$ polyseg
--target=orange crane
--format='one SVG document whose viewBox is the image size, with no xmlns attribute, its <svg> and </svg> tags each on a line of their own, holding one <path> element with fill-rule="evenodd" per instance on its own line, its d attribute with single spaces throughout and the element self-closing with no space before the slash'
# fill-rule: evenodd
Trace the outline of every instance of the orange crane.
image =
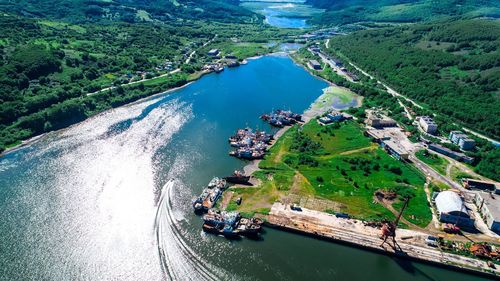
<svg viewBox="0 0 500 281">
<path fill-rule="evenodd" d="M 394 250 L 395 249 L 397 244 L 396 241 L 396 232 L 397 226 L 402 215 L 406 207 L 408 206 L 410 198 L 406 197 L 403 205 L 398 215 L 394 221 L 384 221 L 381 230 L 381 237 L 380 237 L 383 241 L 380 246 L 381 248 L 386 243 L 388 238 L 392 236 L 392 245 L 389 246 L 392 246 Z"/>
</svg>

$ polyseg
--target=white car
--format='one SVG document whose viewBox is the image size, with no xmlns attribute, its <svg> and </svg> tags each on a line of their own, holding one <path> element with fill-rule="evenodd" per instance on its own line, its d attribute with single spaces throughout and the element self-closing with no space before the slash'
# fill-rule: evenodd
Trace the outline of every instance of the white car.
<svg viewBox="0 0 500 281">
<path fill-rule="evenodd" d="M 428 246 L 434 247 L 438 247 L 438 238 L 434 236 L 427 236 L 427 239 L 426 237 L 425 241 Z"/>
</svg>

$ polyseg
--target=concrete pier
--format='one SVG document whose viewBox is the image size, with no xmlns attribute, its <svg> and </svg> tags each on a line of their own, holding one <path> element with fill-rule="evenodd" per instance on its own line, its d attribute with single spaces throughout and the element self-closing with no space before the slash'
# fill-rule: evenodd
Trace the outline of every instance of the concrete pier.
<svg viewBox="0 0 500 281">
<path fill-rule="evenodd" d="M 338 218 L 333 215 L 326 213 L 302 208 L 302 211 L 297 211 L 291 210 L 289 206 L 281 203 L 274 203 L 267 218 L 269 226 L 295 232 L 302 233 L 320 238 L 332 240 L 383 253 L 400 257 L 413 259 L 421 261 L 478 273 L 484 274 L 498 278 L 500 277 L 500 271 L 498 267 L 494 268 L 489 267 L 485 261 L 440 251 L 438 248 L 434 248 L 426 245 L 425 240 L 428 234 L 412 230 L 400 229 L 397 230 L 396 241 L 399 246 L 396 250 L 387 244 L 381 247 L 382 240 L 379 238 L 380 230 L 372 227 L 366 226 L 359 220 Z"/>
</svg>

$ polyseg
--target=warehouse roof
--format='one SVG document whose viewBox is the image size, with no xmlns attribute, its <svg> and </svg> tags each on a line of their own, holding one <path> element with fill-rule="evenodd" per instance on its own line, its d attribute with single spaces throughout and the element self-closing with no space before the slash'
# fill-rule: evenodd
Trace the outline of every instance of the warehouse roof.
<svg viewBox="0 0 500 281">
<path fill-rule="evenodd" d="M 445 213 L 466 218 L 470 218 L 466 208 L 464 205 L 462 200 L 458 194 L 452 191 L 443 191 L 439 193 L 435 199 L 435 203 L 439 213 Z"/>
</svg>

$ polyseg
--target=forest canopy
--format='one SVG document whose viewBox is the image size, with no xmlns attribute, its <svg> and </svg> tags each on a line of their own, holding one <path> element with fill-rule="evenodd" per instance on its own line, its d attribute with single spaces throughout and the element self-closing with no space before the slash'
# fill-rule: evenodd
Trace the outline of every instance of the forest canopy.
<svg viewBox="0 0 500 281">
<path fill-rule="evenodd" d="M 454 121 L 495 138 L 500 138 L 500 121 L 498 117 L 500 80 L 500 20 L 462 20 L 436 24 L 423 24 L 362 31 L 339 37 L 333 38 L 330 43 L 334 51 L 345 56 L 398 90 L 403 94 L 424 104 L 430 109 L 450 118 Z"/>
</svg>

